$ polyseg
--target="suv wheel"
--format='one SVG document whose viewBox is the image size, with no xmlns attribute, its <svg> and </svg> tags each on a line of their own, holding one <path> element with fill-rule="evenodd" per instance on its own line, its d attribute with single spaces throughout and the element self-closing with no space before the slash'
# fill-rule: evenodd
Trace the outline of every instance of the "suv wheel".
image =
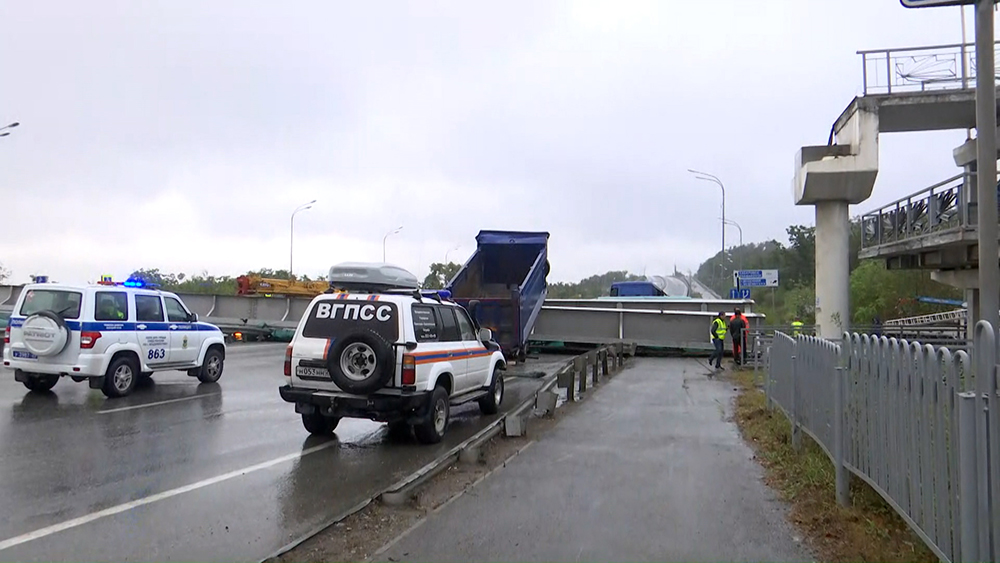
<svg viewBox="0 0 1000 563">
<path fill-rule="evenodd" d="M 132 359 L 123 356 L 115 359 L 111 362 L 105 375 L 104 385 L 102 390 L 105 395 L 110 398 L 122 397 L 130 394 L 135 387 L 140 376 L 135 363 Z"/>
<path fill-rule="evenodd" d="M 203 364 L 198 372 L 197 378 L 204 383 L 213 383 L 219 380 L 222 374 L 224 365 L 224 358 L 222 353 L 216 348 L 211 348 L 206 354 Z"/>
<path fill-rule="evenodd" d="M 488 415 L 496 414 L 499 410 L 500 405 L 503 399 L 504 391 L 504 385 L 503 372 L 498 368 L 494 368 L 492 381 L 487 395 L 479 399 L 478 403 L 482 413 Z"/>
<path fill-rule="evenodd" d="M 40 393 L 47 392 L 55 386 L 59 379 L 59 375 L 48 374 L 43 375 L 31 375 L 24 383 L 25 387 L 31 391 Z"/>
<path fill-rule="evenodd" d="M 433 444 L 441 441 L 445 433 L 449 420 L 450 412 L 449 397 L 447 392 L 442 386 L 438 386 L 433 391 L 430 398 L 428 412 L 424 421 L 414 427 L 415 434 L 418 441 L 425 444 Z"/>
<path fill-rule="evenodd" d="M 371 394 L 385 386 L 393 375 L 395 364 L 392 346 L 378 334 L 370 330 L 364 330 L 336 341 L 328 354 L 328 369 L 335 384 L 345 392 L 361 395 Z"/>
<path fill-rule="evenodd" d="M 304 428 L 312 435 L 323 436 L 327 436 L 332 435 L 339 423 L 340 419 L 335 417 L 331 417 L 323 415 L 318 412 L 308 414 L 301 414 Z"/>
</svg>

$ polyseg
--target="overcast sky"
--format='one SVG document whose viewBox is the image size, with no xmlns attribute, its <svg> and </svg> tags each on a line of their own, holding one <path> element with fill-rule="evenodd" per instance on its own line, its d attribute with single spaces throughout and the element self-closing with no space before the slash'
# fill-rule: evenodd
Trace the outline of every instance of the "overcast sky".
<svg viewBox="0 0 1000 563">
<path fill-rule="evenodd" d="M 550 233 L 551 281 L 572 280 L 613 269 L 659 274 L 695 268 L 719 248 L 719 187 L 695 180 L 685 169 L 702 169 L 721 177 L 727 188 L 727 217 L 742 224 L 745 241 L 784 240 L 788 223 L 813 223 L 813 208 L 792 205 L 793 156 L 801 145 L 825 144 L 832 123 L 861 88 L 860 50 L 961 41 L 959 8 L 907 10 L 896 0 L 812 0 L 415 2 L 56 0 L 43 2 L 4 2 L 0 10 L 0 122 L 22 124 L 0 142 L 3 213 L 0 258 L 18 284 L 37 272 L 65 281 L 97 280 L 102 273 L 124 276 L 138 267 L 192 273 L 239 274 L 249 269 L 289 267 L 289 215 L 301 202 L 319 201 L 295 220 L 295 272 L 316 275 L 341 261 L 381 261 L 383 234 L 404 225 L 387 243 L 387 259 L 423 276 L 432 261 L 464 261 L 474 249 L 479 229 L 545 230 Z M 851 209 L 856 215 L 956 173 L 950 150 L 966 138 L 963 131 L 882 136 L 878 182 L 872 199 Z"/>
</svg>

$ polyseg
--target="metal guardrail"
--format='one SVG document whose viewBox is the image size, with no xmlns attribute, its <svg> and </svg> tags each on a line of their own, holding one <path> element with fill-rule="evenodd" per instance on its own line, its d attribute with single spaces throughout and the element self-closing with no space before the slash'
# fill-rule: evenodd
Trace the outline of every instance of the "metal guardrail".
<svg viewBox="0 0 1000 563">
<path fill-rule="evenodd" d="M 607 377 L 616 373 L 624 367 L 626 356 L 634 355 L 634 346 L 623 343 L 618 343 L 602 347 L 577 357 L 557 374 L 557 382 L 558 388 L 566 390 L 566 401 L 574 402 L 588 390 L 588 378 L 590 386 L 597 386 L 603 377 Z"/>
<path fill-rule="evenodd" d="M 866 214 L 862 215 L 862 249 L 872 248 L 884 245 L 974 226 L 974 213 L 970 214 L 964 208 L 963 180 L 965 174 L 959 174 Z"/>
<path fill-rule="evenodd" d="M 783 412 L 791 422 L 793 447 L 800 448 L 802 433 L 812 437 L 836 466 L 836 490 L 839 503 L 849 503 L 849 473 L 857 476 L 878 492 L 942 561 L 1000 561 L 1000 420 L 1000 384 L 997 380 L 997 343 L 994 328 L 982 321 L 978 324 L 972 353 L 903 340 L 844 333 L 843 345 L 809 336 L 793 338 L 778 332 L 768 352 L 769 362 L 765 380 L 767 403 Z"/>
<path fill-rule="evenodd" d="M 868 50 L 856 52 L 862 57 L 864 95 L 964 89 L 975 83 L 976 71 L 975 45 L 958 43 L 911 48 Z"/>
</svg>

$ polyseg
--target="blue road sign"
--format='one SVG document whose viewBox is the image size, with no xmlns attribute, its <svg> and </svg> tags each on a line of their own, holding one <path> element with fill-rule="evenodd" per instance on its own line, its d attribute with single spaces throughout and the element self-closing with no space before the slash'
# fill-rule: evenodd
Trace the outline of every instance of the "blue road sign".
<svg viewBox="0 0 1000 563">
<path fill-rule="evenodd" d="M 731 298 L 729 299 L 740 300 L 750 299 L 751 291 L 749 288 L 742 288 L 738 289 L 734 288 L 730 290 L 729 297 Z"/>
</svg>

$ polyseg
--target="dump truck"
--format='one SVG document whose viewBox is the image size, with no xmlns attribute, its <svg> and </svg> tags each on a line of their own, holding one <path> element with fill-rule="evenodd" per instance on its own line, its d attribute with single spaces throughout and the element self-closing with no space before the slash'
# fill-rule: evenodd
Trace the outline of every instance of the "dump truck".
<svg viewBox="0 0 1000 563">
<path fill-rule="evenodd" d="M 506 358 L 522 362 L 526 359 L 528 338 L 537 319 L 547 294 L 547 277 L 549 270 L 547 248 L 548 232 L 491 231 L 483 230 L 477 236 L 477 249 L 449 283 L 447 289 L 454 301 L 464 306 L 480 327 L 491 329 Z"/>
</svg>

